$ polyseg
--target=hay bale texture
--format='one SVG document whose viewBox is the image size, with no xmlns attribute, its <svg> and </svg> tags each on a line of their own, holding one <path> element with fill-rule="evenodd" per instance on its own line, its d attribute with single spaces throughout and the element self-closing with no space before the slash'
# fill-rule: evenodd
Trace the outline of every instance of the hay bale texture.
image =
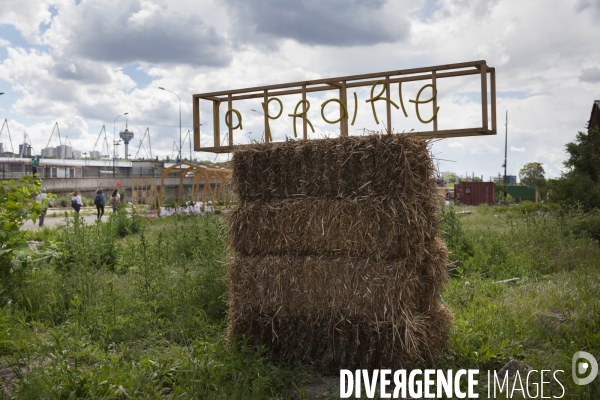
<svg viewBox="0 0 600 400">
<path fill-rule="evenodd" d="M 246 336 L 251 344 L 266 346 L 268 356 L 275 361 L 310 364 L 324 371 L 336 372 L 341 368 L 404 368 L 417 361 L 434 359 L 441 354 L 448 340 L 451 316 L 440 302 L 439 293 L 448 279 L 446 246 L 438 239 L 437 198 L 433 177 L 434 169 L 426 140 L 405 135 L 373 135 L 369 136 L 252 145 L 236 152 L 233 157 L 233 183 L 240 202 L 230 216 L 231 245 L 237 254 L 229 266 L 230 288 L 229 334 L 231 338 Z"/>
</svg>

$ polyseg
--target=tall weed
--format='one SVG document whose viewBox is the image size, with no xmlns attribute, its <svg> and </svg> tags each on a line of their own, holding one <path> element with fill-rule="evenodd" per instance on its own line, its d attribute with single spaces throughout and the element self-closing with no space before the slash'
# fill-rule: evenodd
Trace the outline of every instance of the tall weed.
<svg viewBox="0 0 600 400">
<path fill-rule="evenodd" d="M 446 209 L 442 213 L 441 223 L 442 235 L 448 246 L 451 260 L 455 263 L 459 274 L 475 273 L 498 279 L 539 276 L 574 269 L 582 264 L 589 265 L 594 262 L 588 250 L 590 246 L 594 247 L 588 235 L 574 234 L 574 227 L 583 226 L 593 232 L 593 217 L 587 215 L 583 217 L 564 210 L 554 210 L 555 206 L 531 207 L 532 203 L 525 203 L 493 215 L 494 210 L 502 210 L 504 207 L 478 207 L 473 214 L 457 214 L 453 208 Z"/>
</svg>

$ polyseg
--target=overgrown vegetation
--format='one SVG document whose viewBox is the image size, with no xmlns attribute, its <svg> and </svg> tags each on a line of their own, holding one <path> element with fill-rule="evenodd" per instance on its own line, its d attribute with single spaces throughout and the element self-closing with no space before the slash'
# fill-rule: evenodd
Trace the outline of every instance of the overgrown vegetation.
<svg viewBox="0 0 600 400">
<path fill-rule="evenodd" d="M 552 193 L 550 199 L 554 202 L 571 205 L 579 204 L 587 211 L 600 208 L 600 128 L 596 127 L 587 133 L 579 132 L 574 141 L 566 145 L 566 150 L 568 154 L 568 158 L 564 164 L 569 170 L 558 179 L 552 180 L 549 183 Z"/>
<path fill-rule="evenodd" d="M 599 216 L 583 213 L 579 208 L 567 209 L 556 206 L 525 202 L 518 206 L 493 207 L 483 206 L 471 208 L 472 214 L 457 214 L 453 208 L 442 213 L 442 228 L 449 247 L 454 277 L 442 296 L 455 316 L 455 331 L 451 339 L 451 350 L 442 364 L 450 368 L 478 368 L 484 370 L 498 370 L 512 358 L 537 369 L 564 370 L 561 381 L 567 390 L 567 398 L 596 399 L 600 393 L 600 385 L 597 380 L 586 386 L 575 386 L 571 377 L 571 359 L 576 351 L 583 350 L 595 355 L 600 354 L 600 335 L 598 331 L 600 316 L 600 303 L 597 294 L 600 289 L 599 265 L 600 249 L 598 242 Z M 560 396 L 561 388 L 553 388 L 555 396 Z"/>
<path fill-rule="evenodd" d="M 29 248 L 26 242 L 28 236 L 20 228 L 26 220 L 31 219 L 35 221 L 42 211 L 42 205 L 32 198 L 39 193 L 40 181 L 30 176 L 24 176 L 17 183 L 13 180 L 0 182 L 0 220 L 2 224 L 0 231 L 0 306 L 3 302 L 2 296 L 10 296 L 13 289 L 18 283 L 21 273 L 27 268 L 31 261 L 28 256 Z"/>
<path fill-rule="evenodd" d="M 218 216 L 172 218 L 149 222 L 136 233 L 130 228 L 138 223 L 131 216 L 117 214 L 106 221 L 89 226 L 69 216 L 56 242 L 41 245 L 41 253 L 46 255 L 46 261 L 24 271 L 22 283 L 0 313 L 0 350 L 3 356 L 0 368 L 5 393 L 22 398 L 133 398 L 170 396 L 174 398 L 264 398 L 292 392 L 299 375 L 292 370 L 264 362 L 261 349 L 250 349 L 243 343 L 226 344 L 225 323 L 227 307 L 225 269 L 227 255 L 225 230 Z M 128 232 L 121 240 L 120 232 Z"/>
<path fill-rule="evenodd" d="M 306 398 L 302 385 L 316 376 L 306 367 L 275 365 L 263 359 L 264 349 L 226 342 L 227 284 L 225 270 L 228 259 L 227 232 L 219 215 L 199 217 L 180 216 L 147 221 L 123 212 L 90 226 L 67 215 L 64 227 L 26 232 L 18 230 L 5 231 L 4 243 L 14 243 L 18 264 L 5 269 L 0 296 L 0 398 L 216 398 Z M 599 259 L 600 215 L 575 208 L 525 202 L 517 206 L 444 209 L 442 219 L 443 234 L 451 253 L 453 279 L 441 296 L 454 315 L 454 327 L 449 350 L 439 362 L 426 368 L 477 368 L 483 371 L 480 388 L 484 394 L 485 370 L 498 370 L 512 358 L 535 369 L 565 370 L 560 377 L 569 398 L 596 399 L 600 393 L 599 379 L 586 386 L 575 386 L 571 378 L 571 357 L 579 349 L 600 355 Z M 18 204 L 8 209 L 9 199 L 0 204 L 4 216 L 15 219 L 17 225 L 36 215 L 35 205 L 28 200 L 38 186 L 31 180 L 10 197 Z M 23 246 L 26 239 L 43 240 L 36 253 Z M 553 387 L 553 395 L 560 396 L 560 388 Z"/>
</svg>

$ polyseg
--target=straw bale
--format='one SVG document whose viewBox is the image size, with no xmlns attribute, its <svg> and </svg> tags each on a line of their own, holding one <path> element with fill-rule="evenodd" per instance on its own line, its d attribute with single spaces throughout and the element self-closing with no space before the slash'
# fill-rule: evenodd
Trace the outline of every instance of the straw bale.
<svg viewBox="0 0 600 400">
<path fill-rule="evenodd" d="M 433 178 L 434 168 L 429 153 L 429 141 L 406 135 L 372 135 L 368 136 L 279 143 L 253 144 L 234 153 L 232 180 L 240 202 L 229 218 L 231 245 L 237 254 L 229 266 L 230 287 L 229 338 L 245 336 L 251 345 L 265 345 L 268 356 L 275 361 L 311 364 L 326 371 L 338 372 L 340 368 L 403 368 L 418 360 L 430 360 L 440 356 L 448 340 L 452 316 L 440 303 L 439 294 L 448 279 L 448 254 L 445 244 L 438 238 L 438 199 Z"/>
<path fill-rule="evenodd" d="M 350 136 L 331 139 L 290 141 L 281 143 L 257 143 L 235 152 L 232 159 L 233 175 L 232 181 L 240 202 L 255 201 L 267 202 L 272 200 L 304 196 L 337 198 L 375 196 L 401 196 L 430 204 L 435 192 L 435 185 L 432 179 L 434 168 L 429 152 L 429 140 L 403 134 L 393 135 Z"/>
<path fill-rule="evenodd" d="M 432 210 L 434 206 L 408 199 L 377 196 L 372 198 L 347 198 L 341 199 L 319 198 L 287 199 L 274 201 L 267 203 L 249 202 L 239 206 L 231 213 L 229 219 L 231 243 L 238 255 L 316 255 L 332 257 L 344 256 L 383 259 L 409 258 L 417 262 L 421 261 L 438 232 L 438 220 Z"/>
<path fill-rule="evenodd" d="M 313 366 L 324 372 L 338 373 L 340 368 L 354 369 L 359 368 L 375 369 L 379 368 L 400 369 L 409 367 L 417 361 L 428 361 L 437 359 L 446 348 L 451 328 L 452 316 L 445 306 L 439 304 L 424 313 L 413 313 L 407 312 L 394 320 L 376 321 L 344 318 L 332 319 L 307 319 L 301 316 L 285 316 L 256 313 L 236 320 L 229 328 L 231 336 L 247 335 L 249 345 L 265 345 L 267 357 L 276 362 L 300 363 Z"/>
<path fill-rule="evenodd" d="M 282 317 L 301 316 L 306 319 L 341 318 L 358 318 L 368 321 L 380 321 L 393 320 L 407 311 L 423 313 L 439 301 L 439 294 L 448 279 L 446 246 L 438 238 L 421 264 L 412 264 L 406 260 L 378 261 L 366 258 L 339 258 L 283 256 L 250 257 L 238 256 L 230 265 L 230 302 L 237 318 L 245 318 L 256 313 L 276 314 Z"/>
</svg>

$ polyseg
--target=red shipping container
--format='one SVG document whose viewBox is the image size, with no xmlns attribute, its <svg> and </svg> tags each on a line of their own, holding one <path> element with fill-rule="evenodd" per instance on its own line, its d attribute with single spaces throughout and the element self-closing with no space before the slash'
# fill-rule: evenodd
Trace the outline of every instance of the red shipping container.
<svg viewBox="0 0 600 400">
<path fill-rule="evenodd" d="M 459 184 L 455 184 L 454 189 L 455 199 L 466 205 L 471 205 L 475 206 L 481 204 L 495 205 L 495 186 L 493 182 L 464 182 Z"/>
</svg>

